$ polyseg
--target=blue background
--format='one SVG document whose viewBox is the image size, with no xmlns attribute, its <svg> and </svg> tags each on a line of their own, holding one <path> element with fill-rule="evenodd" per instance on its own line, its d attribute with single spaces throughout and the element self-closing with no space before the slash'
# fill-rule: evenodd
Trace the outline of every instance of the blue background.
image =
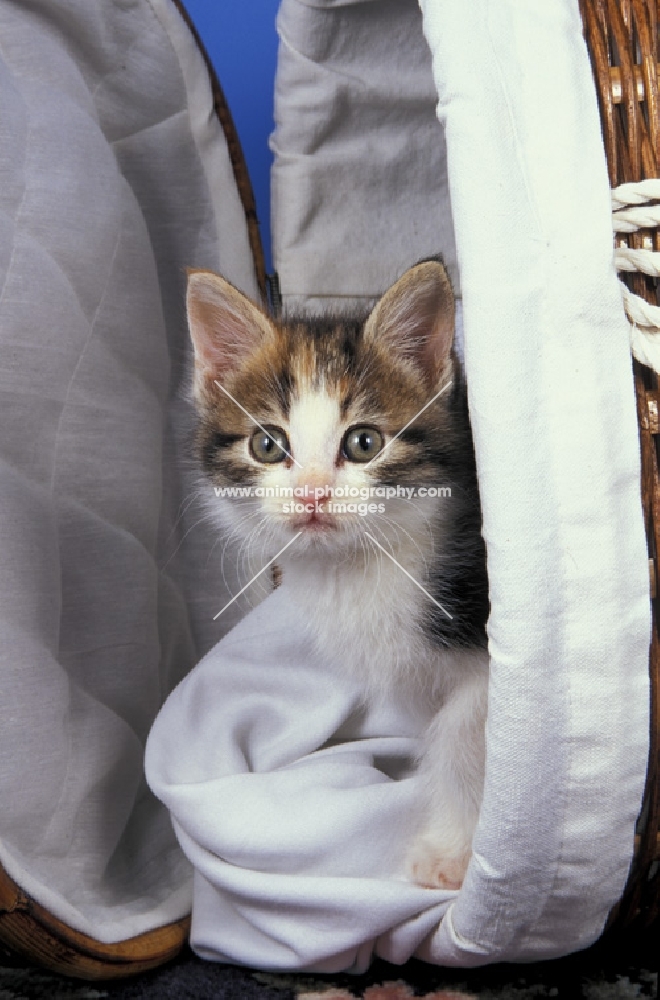
<svg viewBox="0 0 660 1000">
<path fill-rule="evenodd" d="M 270 229 L 270 168 L 273 159 L 268 146 L 268 137 L 273 129 L 273 91 L 277 49 L 275 21 L 279 0 L 184 0 L 184 4 L 200 35 L 218 76 L 235 123 L 254 190 L 267 271 L 272 271 Z"/>
</svg>

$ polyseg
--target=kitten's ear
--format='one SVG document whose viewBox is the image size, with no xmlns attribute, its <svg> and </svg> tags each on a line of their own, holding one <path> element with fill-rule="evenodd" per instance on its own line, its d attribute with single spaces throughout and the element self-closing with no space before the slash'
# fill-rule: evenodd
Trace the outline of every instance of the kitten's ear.
<svg viewBox="0 0 660 1000">
<path fill-rule="evenodd" d="M 432 384 L 436 384 L 449 368 L 454 335 L 454 298 L 450 282 L 444 267 L 439 261 L 425 261 L 410 268 L 383 296 L 374 308 L 365 325 L 365 339 L 385 343 L 392 352 L 416 364 L 429 378 Z"/>
<path fill-rule="evenodd" d="M 223 381 L 227 374 L 237 369 L 265 340 L 273 335 L 274 327 L 264 312 L 227 281 L 212 272 L 192 269 L 188 274 L 187 297 L 186 301 L 188 324 L 194 348 L 195 364 L 195 393 L 199 394 L 203 387 L 214 380 Z"/>
</svg>

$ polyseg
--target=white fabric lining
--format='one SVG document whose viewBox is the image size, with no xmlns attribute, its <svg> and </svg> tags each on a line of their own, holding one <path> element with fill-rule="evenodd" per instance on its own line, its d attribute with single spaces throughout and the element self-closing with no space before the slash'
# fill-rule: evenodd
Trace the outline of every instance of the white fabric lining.
<svg viewBox="0 0 660 1000">
<path fill-rule="evenodd" d="M 0 190 L 0 257 L 3 421 L 0 439 L 3 497 L 0 525 L 0 584 L 3 594 L 3 725 L 0 737 L 0 776 L 6 808 L 0 823 L 0 859 L 11 877 L 36 900 L 71 926 L 105 942 L 124 939 L 183 916 L 190 908 L 191 871 L 173 836 L 168 815 L 144 784 L 142 757 L 147 732 L 164 697 L 200 656 L 243 612 L 249 600 L 217 626 L 211 615 L 237 587 L 229 571 L 227 582 L 209 554 L 220 540 L 190 497 L 194 474 L 187 465 L 191 412 L 185 396 L 187 338 L 183 309 L 186 265 L 224 269 L 235 283 L 254 295 L 256 283 L 243 212 L 219 122 L 214 118 L 207 72 L 185 24 L 169 0 L 89 3 L 85 0 L 45 0 L 30 5 L 0 4 L 0 91 L 5 125 Z"/>
<path fill-rule="evenodd" d="M 280 49 L 275 88 L 275 131 L 273 135 L 272 207 L 273 261 L 279 276 L 285 311 L 342 309 L 367 304 L 382 293 L 414 260 L 443 252 L 456 291 L 460 287 L 446 185 L 444 134 L 434 112 L 436 98 L 430 68 L 430 53 L 421 31 L 420 13 L 415 0 L 370 0 L 366 3 L 308 5 L 295 0 L 283 0 L 278 15 Z"/>
</svg>

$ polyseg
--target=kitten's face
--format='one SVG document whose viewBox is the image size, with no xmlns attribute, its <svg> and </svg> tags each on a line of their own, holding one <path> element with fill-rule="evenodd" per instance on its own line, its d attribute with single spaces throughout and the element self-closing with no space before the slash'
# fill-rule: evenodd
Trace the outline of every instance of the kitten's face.
<svg viewBox="0 0 660 1000">
<path fill-rule="evenodd" d="M 365 323 L 336 320 L 293 321 L 277 325 L 224 280 L 207 272 L 193 272 L 189 281 L 188 313 L 195 349 L 195 395 L 200 418 L 198 444 L 203 467 L 215 489 L 209 491 L 221 519 L 239 538 L 253 538 L 265 557 L 270 557 L 295 538 L 290 554 L 341 558 L 373 548 L 373 538 L 389 551 L 406 542 L 431 546 L 430 515 L 447 500 L 409 495 L 421 487 L 449 485 L 444 461 L 452 447 L 452 423 L 447 410 L 452 372 L 453 298 L 442 266 L 431 262 L 414 267 L 381 299 Z M 241 489 L 243 495 L 216 497 L 216 492 Z M 448 391 L 427 405 L 445 385 Z"/>
</svg>

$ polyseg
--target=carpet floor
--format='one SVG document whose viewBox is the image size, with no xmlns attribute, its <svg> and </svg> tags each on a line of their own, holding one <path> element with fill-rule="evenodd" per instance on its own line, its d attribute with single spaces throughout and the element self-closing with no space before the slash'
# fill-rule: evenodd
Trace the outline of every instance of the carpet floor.
<svg viewBox="0 0 660 1000">
<path fill-rule="evenodd" d="M 8 953 L 0 953 L 0 1000 L 175 1000 L 393 1000 L 407 1000 L 416 996 L 428 1000 L 546 1000 L 631 1000 L 658 996 L 658 959 L 660 955 L 660 931 L 624 941 L 603 942 L 588 951 L 556 961 L 525 965 L 499 965 L 477 970 L 449 970 L 411 961 L 401 968 L 377 961 L 365 976 L 290 975 L 261 972 L 205 962 L 186 951 L 173 962 L 153 972 L 128 980 L 109 983 L 85 983 L 30 967 Z"/>
</svg>

